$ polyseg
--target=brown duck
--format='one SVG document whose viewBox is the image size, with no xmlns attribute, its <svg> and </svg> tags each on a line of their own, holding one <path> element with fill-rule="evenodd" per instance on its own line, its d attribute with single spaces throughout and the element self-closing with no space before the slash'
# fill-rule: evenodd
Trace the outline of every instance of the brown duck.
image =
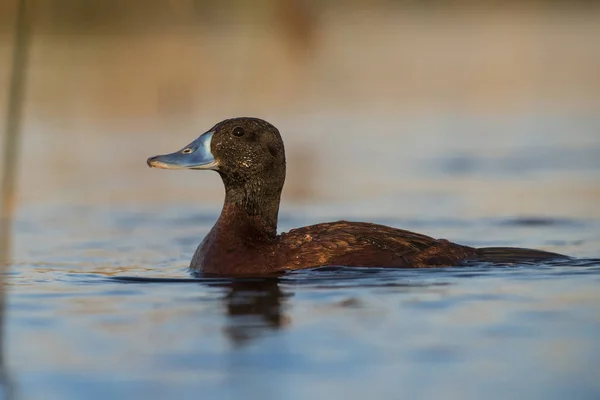
<svg viewBox="0 0 600 400">
<path fill-rule="evenodd" d="M 280 197 L 285 179 L 286 165 L 283 141 L 278 130 L 268 122 L 255 118 L 236 118 L 222 121 L 181 150 L 174 153 L 152 157 L 147 160 L 148 165 L 155 168 L 213 170 L 219 172 L 225 187 L 225 202 L 219 219 L 195 252 L 189 268 L 196 273 L 227 275 L 241 275 L 262 274 L 330 265 L 366 267 L 420 268 L 455 266 L 470 260 L 497 263 L 510 263 L 528 261 L 540 261 L 566 257 L 559 254 L 537 250 L 516 248 L 474 248 L 391 227 L 369 223 L 341 221 L 317 224 L 296 229 L 277 235 L 277 225 Z"/>
</svg>

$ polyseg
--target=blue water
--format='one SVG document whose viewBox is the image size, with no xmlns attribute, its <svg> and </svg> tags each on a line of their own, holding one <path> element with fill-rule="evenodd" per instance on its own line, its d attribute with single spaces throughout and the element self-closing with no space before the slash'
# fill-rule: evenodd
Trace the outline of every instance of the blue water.
<svg viewBox="0 0 600 400">
<path fill-rule="evenodd" d="M 216 212 L 200 213 L 191 205 L 164 208 L 160 215 L 153 209 L 100 210 L 96 208 L 31 209 L 18 219 L 16 250 L 22 261 L 13 265 L 9 282 L 6 369 L 13 398 L 65 399 L 70 398 L 257 398 L 264 399 L 349 398 L 479 398 L 597 399 L 600 392 L 600 259 L 584 258 L 538 265 L 518 265 L 495 268 L 483 264 L 454 268 L 419 270 L 361 269 L 330 267 L 294 272 L 278 278 L 243 280 L 219 279 L 191 279 L 186 269 L 194 249 L 216 217 Z M 589 249 L 599 245 L 599 221 L 530 218 L 461 220 L 457 218 L 435 222 L 424 219 L 388 220 L 390 224 L 426 232 L 454 232 L 454 236 L 476 238 L 479 230 L 495 231 L 518 242 L 531 235 L 570 238 L 544 247 L 552 250 Z M 290 214 L 281 215 L 285 229 L 319 217 L 304 213 L 302 219 Z M 465 244 L 490 243 L 476 240 Z M 28 245 L 38 239 L 39 246 Z"/>
<path fill-rule="evenodd" d="M 5 284 L 8 289 L 3 365 L 5 398 L 42 399 L 172 398 L 343 399 L 592 399 L 600 399 L 600 178 L 598 119 L 577 117 L 405 118 L 317 117 L 278 122 L 288 150 L 288 175 L 280 217 L 280 230 L 336 219 L 377 222 L 473 246 L 514 246 L 538 248 L 574 256 L 572 260 L 545 264 L 501 266 L 473 264 L 464 267 L 422 270 L 320 268 L 263 280 L 191 279 L 187 267 L 195 249 L 218 216 L 224 190 L 216 174 L 189 171 L 159 171 L 146 168 L 146 156 L 173 150 L 194 139 L 189 132 L 149 135 L 128 133 L 76 136 L 54 130 L 48 124 L 32 125 L 24 137 L 19 209 L 14 224 L 13 262 Z"/>
</svg>

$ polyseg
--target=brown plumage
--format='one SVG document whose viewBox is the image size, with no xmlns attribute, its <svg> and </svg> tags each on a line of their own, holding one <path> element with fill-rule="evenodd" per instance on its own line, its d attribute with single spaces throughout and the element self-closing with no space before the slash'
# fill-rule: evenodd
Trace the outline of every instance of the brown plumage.
<svg viewBox="0 0 600 400">
<path fill-rule="evenodd" d="M 285 177 L 285 154 L 282 140 L 277 129 L 265 121 L 254 118 L 236 118 L 221 122 L 180 151 L 147 159 L 151 167 L 178 169 L 214 169 L 221 175 L 226 190 L 225 203 L 218 221 L 197 249 L 190 265 L 192 271 L 208 274 L 231 275 L 263 274 L 330 265 L 365 267 L 426 268 L 458 265 L 468 260 L 505 263 L 546 260 L 566 256 L 537 250 L 510 248 L 474 248 L 391 227 L 369 223 L 341 221 L 325 223 L 299 228 L 277 235 L 277 220 L 281 193 Z"/>
</svg>

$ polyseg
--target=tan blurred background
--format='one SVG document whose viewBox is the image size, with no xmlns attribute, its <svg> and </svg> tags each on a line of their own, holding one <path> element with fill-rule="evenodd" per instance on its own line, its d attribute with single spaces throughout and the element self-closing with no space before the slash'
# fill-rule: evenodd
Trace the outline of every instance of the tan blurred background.
<svg viewBox="0 0 600 400">
<path fill-rule="evenodd" d="M 428 185 L 440 190 L 461 188 L 474 195 L 491 190 L 489 197 L 475 199 L 476 204 L 497 204 L 496 212 L 531 213 L 539 206 L 496 200 L 497 183 L 491 184 L 480 178 L 437 183 L 403 172 L 379 180 L 374 174 L 377 156 L 394 160 L 394 150 L 414 139 L 420 148 L 405 151 L 427 151 L 428 142 L 420 136 L 429 134 L 433 143 L 452 134 L 439 116 L 484 117 L 488 127 L 470 134 L 475 144 L 488 134 L 494 144 L 511 125 L 494 127 L 494 121 L 530 115 L 567 115 L 567 122 L 600 115 L 600 8 L 595 1 L 514 1 L 254 0 L 114 0 L 92 1 L 68 0 L 31 0 L 33 30 L 27 81 L 23 150 L 19 198 L 22 203 L 57 202 L 87 203 L 183 200 L 199 196 L 200 179 L 189 174 L 147 170 L 144 158 L 157 153 L 174 151 L 223 118 L 241 115 L 262 116 L 281 128 L 290 157 L 289 179 L 285 194 L 289 200 L 334 201 L 351 196 L 383 195 L 393 188 L 420 189 Z M 547 212 L 569 213 L 570 207 L 588 215 L 600 215 L 591 202 L 600 192 L 591 179 L 574 177 L 553 184 L 535 200 L 548 202 Z M 1 0 L 0 11 L 0 109 L 5 111 L 16 0 Z M 365 145 L 357 145 L 345 154 L 343 142 L 377 138 L 379 129 L 383 136 L 403 135 L 403 141 L 378 142 L 369 158 L 360 161 L 371 166 L 353 170 L 356 159 L 347 159 Z M 564 134 L 583 146 L 599 144 L 595 127 L 580 131 L 566 123 Z M 204 179 L 202 199 L 217 202 L 223 197 L 217 176 Z M 526 198 L 529 182 L 520 182 L 516 188 Z M 403 162 L 383 165 L 405 171 Z M 501 151 L 507 143 L 492 147 Z"/>
</svg>

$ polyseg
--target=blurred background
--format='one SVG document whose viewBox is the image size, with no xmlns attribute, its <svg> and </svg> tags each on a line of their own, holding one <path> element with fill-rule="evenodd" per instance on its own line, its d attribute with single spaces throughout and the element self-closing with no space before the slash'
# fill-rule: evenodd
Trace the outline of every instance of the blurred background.
<svg viewBox="0 0 600 400">
<path fill-rule="evenodd" d="M 285 138 L 289 161 L 285 203 L 332 202 L 372 198 L 424 189 L 439 192 L 461 188 L 469 200 L 461 210 L 478 215 L 535 213 L 543 202 L 543 214 L 600 216 L 597 173 L 577 173 L 598 163 L 600 102 L 600 9 L 595 1 L 531 0 L 527 1 L 293 0 L 109 0 L 103 1 L 29 0 L 32 33 L 27 72 L 18 203 L 101 204 L 200 200 L 219 203 L 223 195 L 217 175 L 148 170 L 144 162 L 148 156 L 178 149 L 219 121 L 232 116 L 258 116 L 275 123 Z M 0 5 L 0 107 L 5 111 L 17 0 L 3 0 Z M 555 174 L 546 183 L 540 171 L 566 169 L 560 177 Z"/>
</svg>

